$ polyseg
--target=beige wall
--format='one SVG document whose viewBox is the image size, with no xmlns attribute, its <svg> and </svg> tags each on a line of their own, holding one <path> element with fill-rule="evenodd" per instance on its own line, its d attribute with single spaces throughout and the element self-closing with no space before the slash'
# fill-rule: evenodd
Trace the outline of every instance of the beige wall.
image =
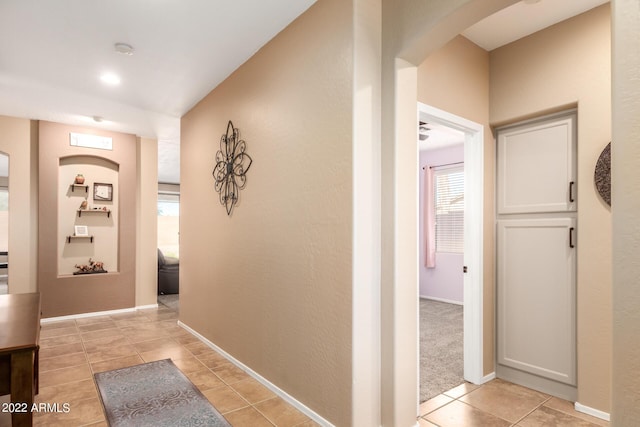
<svg viewBox="0 0 640 427">
<path fill-rule="evenodd" d="M 491 52 L 491 92 L 490 107 L 492 124 L 498 125 L 560 109 L 569 106 L 578 106 L 578 222 L 579 248 L 577 265 L 578 403 L 606 412 L 610 412 L 611 338 L 611 210 L 596 193 L 593 176 L 595 164 L 602 150 L 611 141 L 610 6 L 605 5 Z"/>
<path fill-rule="evenodd" d="M 418 101 L 483 125 L 485 130 L 484 139 L 484 216 L 483 247 L 484 255 L 483 266 L 484 282 L 483 303 L 483 374 L 488 375 L 494 372 L 494 321 L 495 282 L 494 271 L 494 182 L 495 146 L 489 123 L 489 53 L 462 36 L 458 36 L 444 46 L 431 54 L 418 68 Z"/>
<path fill-rule="evenodd" d="M 351 425 L 352 273 L 352 77 L 353 70 L 352 3 L 341 0 L 321 0 L 271 41 L 182 118 L 181 126 L 181 321 L 192 328 L 335 425 Z M 220 139 L 230 119 L 239 129 L 253 163 L 247 175 L 247 183 L 231 216 L 221 207 L 211 174 Z"/>
<path fill-rule="evenodd" d="M 9 168 L 10 172 L 9 183 L 9 197 L 10 201 L 9 224 L 9 293 L 24 293 L 37 291 L 37 241 L 38 237 L 37 210 L 38 206 L 37 199 L 37 161 L 38 131 L 37 122 L 24 119 L 0 116 L 0 151 L 9 155 Z"/>
<path fill-rule="evenodd" d="M 157 305 L 157 204 L 158 186 L 157 181 L 158 149 L 157 140 L 137 137 L 136 142 L 136 172 L 137 176 L 136 199 L 136 263 L 135 306 Z"/>
<path fill-rule="evenodd" d="M 135 307 L 136 250 L 136 136 L 41 121 L 39 125 L 39 185 L 37 193 L 39 198 L 38 275 L 38 285 L 40 293 L 43 317 L 51 317 Z M 58 271 L 58 257 L 63 256 L 58 249 L 60 234 L 58 216 L 62 214 L 57 207 L 66 193 L 60 194 L 60 159 L 73 156 L 95 156 L 118 165 L 117 184 L 114 188 L 120 190 L 113 194 L 119 198 L 119 211 L 113 213 L 118 219 L 118 269 L 105 274 L 75 276 Z M 114 150 L 102 150 L 71 146 L 69 140 L 69 132 L 84 133 L 112 137 Z M 92 245 L 111 244 L 96 239 Z M 90 253 L 95 249 L 91 245 L 86 251 Z M 90 195 L 89 203 L 94 203 Z"/>
<path fill-rule="evenodd" d="M 640 9 L 636 0 L 614 0 L 612 4 L 613 54 L 613 132 L 612 155 L 613 253 L 613 338 L 612 427 L 636 427 L 640 418 L 640 341 L 637 336 L 640 329 L 640 293 L 637 288 L 640 275 L 640 262 L 638 255 L 640 248 L 640 230 L 639 224 L 640 199 L 640 113 Z"/>
</svg>

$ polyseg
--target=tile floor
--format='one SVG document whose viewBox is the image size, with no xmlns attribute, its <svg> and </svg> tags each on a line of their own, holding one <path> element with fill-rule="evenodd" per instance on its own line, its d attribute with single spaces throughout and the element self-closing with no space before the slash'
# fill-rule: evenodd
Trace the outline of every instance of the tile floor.
<svg viewBox="0 0 640 427">
<path fill-rule="evenodd" d="M 309 427 L 318 425 L 176 324 L 177 310 L 161 304 L 159 308 L 115 315 L 87 318 L 43 324 L 41 332 L 40 369 L 40 392 L 35 401 L 47 403 L 69 403 L 71 411 L 67 413 L 34 413 L 34 426 L 107 426 L 93 379 L 93 373 L 129 366 L 145 362 L 169 358 L 182 370 L 234 427 L 289 426 Z M 608 426 L 607 422 L 574 411 L 571 403 L 500 380 L 495 380 L 480 387 L 465 383 L 420 405 L 419 426 L 465 427 L 518 426 Z M 0 427 L 10 426 L 9 414 L 0 414 Z"/>
<path fill-rule="evenodd" d="M 36 403 L 69 403 L 71 410 L 67 413 L 34 413 L 34 425 L 67 427 L 80 426 L 107 426 L 92 374 L 146 362 L 169 358 L 181 369 L 233 426 L 261 427 L 286 426 L 310 427 L 318 425 L 192 335 L 176 324 L 178 313 L 167 306 L 161 305 L 158 309 L 142 310 L 130 313 L 62 321 L 43 324 L 40 337 L 40 393 L 36 397 Z M 0 414 L 0 427 L 11 426 L 9 414 Z M 4 396 L 2 401 L 8 401 L 8 396 Z"/>
<path fill-rule="evenodd" d="M 573 407 L 573 403 L 498 379 L 496 379 L 481 386 L 465 383 L 427 401 L 420 406 L 419 427 L 440 426 L 445 427 L 498 427 L 519 426 L 526 427 L 549 426 L 567 426 L 586 427 L 609 426 L 609 422 L 575 411 Z"/>
</svg>

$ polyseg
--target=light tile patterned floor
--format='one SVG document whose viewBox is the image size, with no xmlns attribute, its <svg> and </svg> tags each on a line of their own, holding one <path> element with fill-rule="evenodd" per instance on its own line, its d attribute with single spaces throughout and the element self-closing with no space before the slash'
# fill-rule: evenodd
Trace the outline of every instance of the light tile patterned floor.
<svg viewBox="0 0 640 427">
<path fill-rule="evenodd" d="M 36 402 L 70 404 L 69 413 L 40 413 L 34 415 L 34 426 L 107 426 L 93 379 L 94 373 L 170 357 L 234 427 L 294 427 L 310 427 L 318 425 L 210 348 L 176 324 L 178 313 L 173 309 L 161 304 L 158 309 L 142 310 L 124 314 L 95 317 L 44 324 L 41 331 L 40 372 L 40 394 L 36 397 Z M 526 427 L 543 426 L 609 426 L 607 422 L 576 412 L 571 403 L 500 380 L 495 380 L 480 387 L 467 383 L 446 392 L 422 404 L 420 408 L 419 426 L 463 427 L 520 426 Z M 0 427 L 10 426 L 9 414 L 0 414 Z M 1 401 L 9 401 L 6 395 Z"/>
<path fill-rule="evenodd" d="M 117 315 L 94 317 L 43 324 L 40 339 L 40 393 L 36 397 L 36 402 L 53 403 L 70 403 L 69 413 L 34 413 L 34 426 L 107 426 L 93 377 L 94 373 L 120 368 L 151 361 L 169 358 L 182 370 L 234 427 L 285 426 L 313 427 L 318 425 L 182 328 L 177 325 L 178 313 L 166 306 L 161 305 L 158 309 L 143 310 Z M 0 427 L 10 426 L 10 417 L 0 415 Z"/>
<path fill-rule="evenodd" d="M 498 379 L 496 379 L 481 386 L 465 383 L 431 399 L 420 406 L 419 427 L 435 426 L 448 427 L 498 427 L 519 426 L 526 427 L 549 426 L 565 426 L 586 427 L 609 426 L 609 422 L 575 411 L 571 402 L 560 399 Z"/>
</svg>

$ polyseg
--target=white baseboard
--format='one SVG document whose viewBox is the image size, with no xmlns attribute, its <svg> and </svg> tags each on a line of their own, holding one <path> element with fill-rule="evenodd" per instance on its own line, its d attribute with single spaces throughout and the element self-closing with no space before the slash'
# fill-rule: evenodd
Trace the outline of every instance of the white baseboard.
<svg viewBox="0 0 640 427">
<path fill-rule="evenodd" d="M 481 378 L 481 384 L 484 384 L 496 378 L 496 374 L 497 373 L 493 372 L 489 374 Z"/>
<path fill-rule="evenodd" d="M 288 403 L 320 425 L 326 427 L 333 427 L 333 425 L 318 414 L 303 404 L 271 382 L 229 354 L 200 334 L 179 320 L 177 324 L 199 339 L 208 346 L 221 354 L 231 362 L 284 400 Z"/>
<path fill-rule="evenodd" d="M 440 298 L 421 295 L 420 294 L 420 298 L 423 299 L 430 300 L 452 304 L 463 306 L 463 302 L 451 300 Z"/>
<path fill-rule="evenodd" d="M 574 407 L 576 411 L 589 415 L 593 416 L 606 421 L 610 421 L 610 414 L 590 407 L 581 404 L 575 401 Z"/>
<path fill-rule="evenodd" d="M 136 306 L 135 309 L 136 310 L 154 309 L 159 307 L 158 303 L 154 304 L 152 304 L 140 306 Z"/>
<path fill-rule="evenodd" d="M 41 319 L 41 323 L 44 324 L 59 321 L 93 317 L 108 315 L 119 314 L 134 312 L 137 310 L 157 308 L 159 304 L 153 304 L 149 305 L 139 306 L 135 307 L 122 309 L 104 311 L 96 312 L 84 313 L 54 317 L 46 318 Z"/>
<path fill-rule="evenodd" d="M 473 384 L 480 385 L 482 385 L 496 378 L 496 376 L 495 371 L 491 373 L 482 377 L 481 376 L 477 383 L 475 381 L 464 378 L 464 380 Z"/>
</svg>

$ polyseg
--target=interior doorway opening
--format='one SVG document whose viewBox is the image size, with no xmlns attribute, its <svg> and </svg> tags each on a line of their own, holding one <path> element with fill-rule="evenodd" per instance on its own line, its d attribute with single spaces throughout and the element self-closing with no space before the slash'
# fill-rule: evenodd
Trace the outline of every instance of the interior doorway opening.
<svg viewBox="0 0 640 427">
<path fill-rule="evenodd" d="M 168 184 L 160 183 L 158 187 L 158 195 L 157 204 L 158 208 L 157 227 L 158 275 L 158 302 L 178 311 L 179 305 L 179 252 L 180 246 L 179 242 L 180 220 L 180 188 L 178 184 Z"/>
<path fill-rule="evenodd" d="M 464 240 L 462 300 L 463 310 L 463 380 L 476 384 L 481 384 L 491 379 L 483 377 L 483 303 L 482 299 L 483 279 L 483 228 L 484 174 L 484 126 L 423 103 L 418 103 L 418 122 L 435 124 L 452 129 L 465 135 L 462 141 L 464 169 Z"/>
<path fill-rule="evenodd" d="M 463 323 L 464 207 L 464 144 L 465 134 L 461 131 L 429 121 L 420 120 L 418 133 L 420 176 L 419 189 L 419 233 L 420 243 L 418 269 L 419 288 L 419 365 L 420 403 L 424 402 L 463 383 Z"/>
</svg>

